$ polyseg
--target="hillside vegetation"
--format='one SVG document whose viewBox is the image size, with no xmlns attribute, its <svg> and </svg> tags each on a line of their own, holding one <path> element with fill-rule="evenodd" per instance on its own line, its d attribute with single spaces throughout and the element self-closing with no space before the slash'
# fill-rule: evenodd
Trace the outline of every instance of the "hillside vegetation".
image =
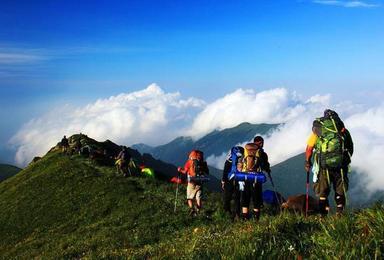
<svg viewBox="0 0 384 260">
<path fill-rule="evenodd" d="M 0 254 L 4 259 L 15 258 L 132 258 L 136 259 L 151 258 L 183 258 L 190 259 L 213 258 L 295 258 L 299 256 L 306 258 L 328 258 L 379 259 L 384 256 L 384 206 L 379 203 L 372 208 L 351 213 L 339 218 L 332 216 L 322 220 L 315 216 L 305 218 L 301 216 L 287 213 L 275 215 L 265 209 L 260 221 L 231 221 L 220 209 L 220 194 L 208 193 L 204 210 L 197 218 L 189 217 L 185 203 L 185 187 L 181 185 L 177 202 L 177 210 L 174 214 L 175 191 L 176 186 L 162 179 L 157 179 L 142 177 L 131 177 L 125 178 L 117 175 L 113 166 L 104 166 L 92 160 L 76 155 L 68 156 L 52 149 L 48 154 L 13 177 L 0 183 Z"/>
</svg>

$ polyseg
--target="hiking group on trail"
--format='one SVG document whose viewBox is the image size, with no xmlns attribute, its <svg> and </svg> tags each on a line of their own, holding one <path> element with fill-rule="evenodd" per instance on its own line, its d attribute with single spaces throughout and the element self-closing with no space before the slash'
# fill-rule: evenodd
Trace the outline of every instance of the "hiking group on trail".
<svg viewBox="0 0 384 260">
<path fill-rule="evenodd" d="M 335 192 L 336 214 L 342 214 L 347 204 L 347 196 L 351 158 L 354 151 L 352 137 L 335 110 L 325 109 L 323 116 L 314 120 L 312 126 L 312 132 L 308 139 L 306 144 L 304 169 L 307 175 L 306 188 L 306 194 L 289 197 L 287 201 L 277 192 L 272 178 L 270 165 L 267 154 L 264 150 L 264 138 L 258 134 L 251 142 L 243 146 L 236 145 L 231 148 L 224 163 L 221 181 L 221 187 L 223 191 L 223 210 L 233 218 L 247 220 L 251 218 L 259 221 L 264 200 L 277 206 L 280 210 L 285 208 L 298 210 L 306 214 L 317 212 L 324 216 L 328 214 L 330 209 L 328 197 L 332 186 Z M 143 175 L 154 177 L 154 170 L 143 166 L 137 167 L 127 147 L 121 146 L 117 156 L 118 149 L 114 148 L 113 154 L 108 155 L 106 150 L 102 151 L 94 149 L 93 145 L 82 139 L 86 135 L 71 136 L 69 140 L 64 136 L 58 147 L 65 154 L 76 152 L 80 155 L 88 154 L 91 159 L 106 159 L 115 163 L 118 175 L 126 177 L 137 175 L 140 171 Z M 209 180 L 209 169 L 202 150 L 192 150 L 189 155 L 184 167 L 177 167 L 178 173 L 177 179 L 172 178 L 172 182 L 177 182 L 175 204 L 175 213 L 177 205 L 177 199 L 181 174 L 186 176 L 187 181 L 186 198 L 190 216 L 197 216 L 201 211 L 204 186 Z M 313 172 L 314 191 L 319 200 L 309 197 L 309 179 L 310 171 Z M 272 186 L 273 191 L 268 190 L 263 193 L 263 185 L 267 180 L 267 176 Z"/>
<path fill-rule="evenodd" d="M 302 212 L 318 212 L 325 217 L 329 211 L 328 197 L 331 190 L 331 183 L 335 192 L 336 210 L 337 214 L 341 214 L 345 208 L 347 199 L 349 165 L 353 151 L 353 142 L 350 134 L 336 112 L 326 108 L 323 116 L 314 120 L 311 134 L 307 141 L 304 168 L 307 175 L 306 194 L 289 197 L 287 201 L 275 190 L 267 154 L 264 150 L 264 139 L 260 136 L 256 136 L 252 142 L 243 146 L 235 146 L 231 148 L 224 163 L 221 185 L 223 192 L 223 210 L 233 217 L 245 220 L 252 218 L 259 220 L 263 203 L 263 196 L 276 203 L 279 207 L 297 209 Z M 196 215 L 201 209 L 201 201 L 204 182 L 210 180 L 205 176 L 209 174 L 207 164 L 203 158 L 203 151 L 193 150 L 190 154 L 185 166 L 178 168 L 178 172 L 187 175 L 188 184 L 187 189 L 187 200 L 191 215 Z M 313 187 L 318 200 L 309 196 L 309 173 L 311 169 L 315 178 Z M 263 192 L 263 184 L 267 180 L 266 175 L 268 176 L 274 191 Z M 252 199 L 253 205 L 252 215 L 250 211 L 250 203 Z M 196 208 L 192 205 L 196 200 Z M 178 191 L 177 186 L 176 197 Z"/>
</svg>

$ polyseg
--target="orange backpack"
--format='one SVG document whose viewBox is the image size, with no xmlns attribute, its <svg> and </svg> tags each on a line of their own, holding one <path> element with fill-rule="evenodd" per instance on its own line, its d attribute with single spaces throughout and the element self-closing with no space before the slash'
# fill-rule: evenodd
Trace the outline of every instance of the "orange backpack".
<svg viewBox="0 0 384 260">
<path fill-rule="evenodd" d="M 245 145 L 244 153 L 244 157 L 243 161 L 244 163 L 243 170 L 247 172 L 257 171 L 257 167 L 259 158 L 259 150 L 260 152 L 259 146 L 254 143 L 249 143 Z"/>
<path fill-rule="evenodd" d="M 191 166 L 189 170 L 189 175 L 195 177 L 203 175 L 208 174 L 208 168 L 206 163 L 204 160 L 203 152 L 198 150 L 192 150 L 189 155 L 189 159 L 191 162 Z"/>
</svg>

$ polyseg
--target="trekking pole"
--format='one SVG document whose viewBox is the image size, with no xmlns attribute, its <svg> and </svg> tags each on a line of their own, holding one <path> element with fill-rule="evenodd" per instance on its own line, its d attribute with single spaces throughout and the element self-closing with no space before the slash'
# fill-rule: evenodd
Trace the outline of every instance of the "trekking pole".
<svg viewBox="0 0 384 260">
<path fill-rule="evenodd" d="M 281 201 L 278 195 L 277 195 L 275 186 L 272 178 L 271 173 L 268 173 L 268 176 L 271 182 L 272 187 L 276 198 L 278 203 L 279 203 L 279 208 L 281 212 Z"/>
<path fill-rule="evenodd" d="M 306 209 L 305 214 L 306 218 L 308 216 L 309 204 L 309 178 L 310 174 L 309 171 L 305 172 L 307 173 L 306 178 Z"/>
<path fill-rule="evenodd" d="M 177 180 L 177 184 L 175 198 L 174 209 L 174 213 L 176 213 L 177 203 L 178 193 L 179 185 L 180 173 L 178 172 Z"/>
</svg>

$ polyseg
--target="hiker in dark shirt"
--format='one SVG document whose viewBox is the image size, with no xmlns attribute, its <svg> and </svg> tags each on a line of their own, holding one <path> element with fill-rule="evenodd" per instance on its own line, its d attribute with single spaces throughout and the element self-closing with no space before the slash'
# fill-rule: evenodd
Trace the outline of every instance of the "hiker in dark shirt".
<svg viewBox="0 0 384 260">
<path fill-rule="evenodd" d="M 65 153 L 67 153 L 68 152 L 69 144 L 68 140 L 65 135 L 64 136 L 61 141 L 62 152 Z"/>
<path fill-rule="evenodd" d="M 122 147 L 122 149 L 118 156 L 116 158 L 116 163 L 118 170 L 118 171 L 122 173 L 124 177 L 127 177 L 128 175 L 129 170 L 129 166 L 128 166 L 131 159 L 131 156 L 128 151 L 126 147 Z"/>
</svg>

